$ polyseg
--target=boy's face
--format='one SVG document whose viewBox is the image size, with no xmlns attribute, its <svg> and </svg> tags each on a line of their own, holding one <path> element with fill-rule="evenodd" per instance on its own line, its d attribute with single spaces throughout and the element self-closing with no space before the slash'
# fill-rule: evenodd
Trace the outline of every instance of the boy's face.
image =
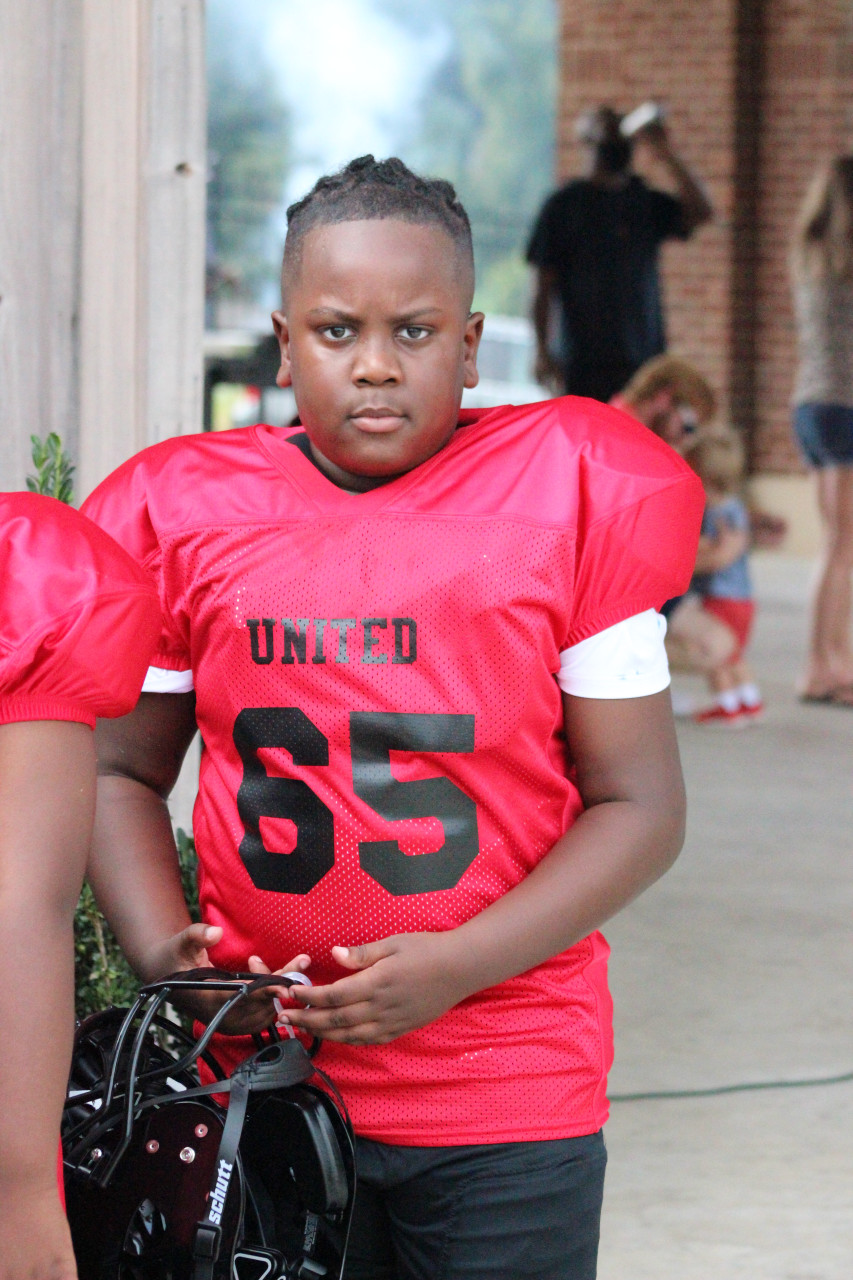
<svg viewBox="0 0 853 1280">
<path fill-rule="evenodd" d="M 388 219 L 347 222 L 316 227 L 304 236 L 299 267 L 288 277 L 284 310 L 272 316 L 281 351 L 278 385 L 293 385 L 299 413 L 318 465 L 342 487 L 362 491 L 378 486 L 422 463 L 446 445 L 456 427 L 463 388 L 477 386 L 476 356 L 484 315 L 468 313 L 471 281 L 450 236 L 439 227 Z"/>
</svg>

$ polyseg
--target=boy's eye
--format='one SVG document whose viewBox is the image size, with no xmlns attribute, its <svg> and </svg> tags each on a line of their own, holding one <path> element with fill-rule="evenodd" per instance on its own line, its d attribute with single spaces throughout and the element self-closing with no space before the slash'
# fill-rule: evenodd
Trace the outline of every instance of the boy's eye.
<svg viewBox="0 0 853 1280">
<path fill-rule="evenodd" d="M 337 324 L 324 327 L 321 332 L 327 337 L 335 341 L 340 341 L 352 335 L 353 331 L 350 326 L 342 324 Z"/>
<path fill-rule="evenodd" d="M 430 330 L 424 326 L 416 325 L 406 325 L 400 331 L 401 335 L 408 340 L 413 341 L 421 341 L 430 335 Z"/>
</svg>

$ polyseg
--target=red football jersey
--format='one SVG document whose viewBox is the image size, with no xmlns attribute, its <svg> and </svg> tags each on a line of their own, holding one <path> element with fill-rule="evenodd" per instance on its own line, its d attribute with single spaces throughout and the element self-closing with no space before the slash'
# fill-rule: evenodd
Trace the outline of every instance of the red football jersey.
<svg viewBox="0 0 853 1280">
<path fill-rule="evenodd" d="M 71 720 L 94 726 L 96 717 L 124 715 L 134 707 L 161 628 L 156 593 L 147 574 L 94 523 L 55 499 L 24 492 L 0 494 L 0 582 L 0 724 L 28 720 Z"/>
<path fill-rule="evenodd" d="M 644 428 L 594 401 L 566 400 L 464 413 L 451 443 L 419 467 L 370 493 L 350 494 L 333 485 L 291 441 L 300 431 L 261 427 L 163 442 L 129 461 L 96 491 L 85 508 L 154 575 L 166 621 L 156 665 L 173 670 L 192 669 L 204 748 L 194 821 L 204 919 L 225 929 L 214 963 L 241 970 L 256 952 L 274 969 L 305 949 L 316 983 L 340 977 L 329 950 L 404 932 L 451 930 L 510 890 L 544 857 L 582 809 L 560 724 L 559 651 L 685 589 L 690 578 L 703 502 L 701 487 L 687 467 Z M 605 1082 L 613 1047 L 604 940 L 598 932 L 541 966 L 468 999 L 432 1024 L 383 1046 L 324 1045 L 320 1059 L 341 1089 L 360 1134 L 391 1143 L 437 1145 L 557 1138 L 593 1132 L 606 1118 Z M 220 1053 L 250 1052 L 252 1043 L 222 1040 Z"/>
</svg>

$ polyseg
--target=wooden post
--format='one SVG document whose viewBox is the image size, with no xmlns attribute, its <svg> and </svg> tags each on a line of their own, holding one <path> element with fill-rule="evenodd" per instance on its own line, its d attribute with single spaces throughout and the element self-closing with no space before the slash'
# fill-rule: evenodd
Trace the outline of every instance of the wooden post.
<svg viewBox="0 0 853 1280">
<path fill-rule="evenodd" d="M 204 294 L 205 86 L 202 0 L 0 0 L 0 152 L 3 158 L 0 207 L 0 487 L 22 488 L 29 468 L 29 435 L 57 431 L 77 463 L 76 494 L 80 500 L 114 467 L 149 442 L 201 429 L 202 351 Z"/>
<path fill-rule="evenodd" d="M 0 0 L 0 156 L 3 160 L 0 187 L 0 490 L 22 489 L 30 466 L 30 435 L 57 431 L 75 455 L 77 450 L 80 183 L 81 17 L 79 4 L 50 0 Z"/>
<path fill-rule="evenodd" d="M 202 348 L 204 295 L 205 96 L 202 0 L 83 0 L 82 276 L 80 342 L 80 495 L 89 492 L 106 474 L 145 445 L 170 436 L 201 429 Z"/>
<path fill-rule="evenodd" d="M 146 68 L 141 65 L 140 29 L 144 27 L 145 0 L 124 0 L 118 5 L 106 0 L 83 0 L 82 215 L 80 326 L 80 465 L 77 490 L 82 499 L 96 483 L 145 443 L 143 391 L 147 372 L 147 351 L 141 321 L 145 263 L 143 230 L 142 171 L 145 138 L 143 134 Z"/>
</svg>

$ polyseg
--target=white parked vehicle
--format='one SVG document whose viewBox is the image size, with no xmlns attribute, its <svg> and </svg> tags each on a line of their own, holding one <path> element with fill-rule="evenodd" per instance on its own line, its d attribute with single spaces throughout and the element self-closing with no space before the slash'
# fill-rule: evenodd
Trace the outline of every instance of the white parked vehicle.
<svg viewBox="0 0 853 1280">
<path fill-rule="evenodd" d="M 487 315 L 478 357 L 479 383 L 476 388 L 464 390 L 462 404 L 467 407 L 488 407 L 504 404 L 524 404 L 550 398 L 550 393 L 534 381 L 532 372 L 535 355 L 535 338 L 531 322 L 525 318 L 496 315 Z"/>
</svg>

